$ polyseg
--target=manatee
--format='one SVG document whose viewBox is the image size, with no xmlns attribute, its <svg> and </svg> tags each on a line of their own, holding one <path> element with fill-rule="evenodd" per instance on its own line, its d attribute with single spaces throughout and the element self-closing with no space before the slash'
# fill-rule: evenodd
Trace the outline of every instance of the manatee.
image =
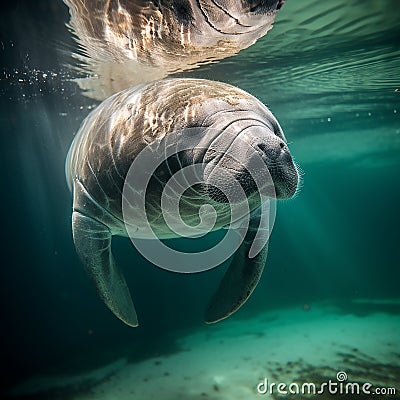
<svg viewBox="0 0 400 400">
<path fill-rule="evenodd" d="M 173 191 L 168 194 L 171 202 L 179 203 L 182 216 L 190 226 L 199 224 L 199 213 L 206 204 L 216 210 L 216 218 L 212 230 L 224 229 L 241 230 L 241 219 L 233 223 L 230 214 L 233 203 L 242 204 L 243 198 L 234 199 L 242 189 L 248 209 L 249 222 L 240 244 L 205 313 L 205 322 L 212 323 L 224 319 L 238 309 L 248 298 L 258 283 L 265 264 L 268 250 L 268 240 L 261 242 L 260 249 L 251 255 L 259 231 L 269 231 L 263 219 L 263 206 L 267 198 L 287 199 L 294 195 L 298 187 L 299 177 L 298 170 L 290 154 L 284 134 L 278 122 L 266 106 L 246 92 L 228 84 L 200 79 L 176 79 L 171 78 L 129 88 L 110 97 L 93 110 L 83 122 L 71 145 L 66 162 L 66 178 L 73 195 L 72 230 L 75 247 L 102 300 L 117 317 L 130 326 L 138 326 L 137 315 L 123 273 L 116 264 L 111 249 L 112 235 L 135 236 L 151 243 L 142 219 L 142 214 L 135 202 L 127 202 L 135 218 L 127 223 L 123 210 L 126 186 L 145 197 L 146 213 L 152 229 L 159 239 L 179 237 L 162 216 L 161 196 L 169 179 L 188 166 L 200 165 L 195 184 L 181 196 Z M 131 168 L 149 148 L 161 150 L 166 143 L 180 150 L 155 168 L 145 194 L 139 190 L 140 176 L 153 166 L 142 164 L 132 182 L 126 179 Z M 241 187 L 234 189 L 234 179 Z M 259 195 L 265 188 L 265 197 Z"/>
<path fill-rule="evenodd" d="M 70 10 L 71 18 L 69 25 L 77 38 L 82 54 L 77 56 L 95 78 L 78 80 L 82 88 L 87 90 L 87 95 L 101 100 L 123 89 L 139 83 L 162 78 L 172 73 L 195 68 L 201 64 L 216 61 L 233 55 L 251 45 L 271 29 L 276 15 L 285 0 L 95 0 L 63 0 Z"/>
</svg>

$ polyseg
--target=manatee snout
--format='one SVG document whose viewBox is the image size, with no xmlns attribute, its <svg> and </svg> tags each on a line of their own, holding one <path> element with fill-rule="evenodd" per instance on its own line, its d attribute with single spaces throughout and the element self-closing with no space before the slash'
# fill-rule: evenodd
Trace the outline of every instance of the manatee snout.
<svg viewBox="0 0 400 400">
<path fill-rule="evenodd" d="M 298 171 L 283 136 L 279 136 L 264 128 L 256 127 L 247 130 L 245 135 L 241 135 L 233 141 L 226 139 L 228 147 L 222 156 L 218 157 L 216 152 L 212 149 L 209 162 L 204 171 L 204 186 L 208 195 L 211 199 L 220 203 L 230 202 L 239 203 L 244 200 L 243 195 L 247 198 L 256 193 L 260 193 L 264 196 L 280 199 L 287 199 L 293 196 L 296 192 L 299 180 Z M 243 191 L 237 190 L 239 183 Z M 223 147 L 218 143 L 219 149 Z"/>
<path fill-rule="evenodd" d="M 269 172 L 271 175 L 274 184 L 276 199 L 288 199 L 294 196 L 297 190 L 299 182 L 299 174 L 296 166 L 289 151 L 283 151 L 273 164 L 268 167 Z"/>
<path fill-rule="evenodd" d="M 299 181 L 299 176 L 297 168 L 293 160 L 286 142 L 279 137 L 274 135 L 260 141 L 254 145 L 257 150 L 265 162 L 269 173 L 274 185 L 275 195 L 277 199 L 287 199 L 292 197 L 296 192 Z"/>
</svg>

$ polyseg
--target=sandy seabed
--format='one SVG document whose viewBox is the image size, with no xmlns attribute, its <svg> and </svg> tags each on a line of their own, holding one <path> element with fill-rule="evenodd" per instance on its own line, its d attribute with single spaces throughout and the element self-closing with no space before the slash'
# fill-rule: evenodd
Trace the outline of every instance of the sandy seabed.
<svg viewBox="0 0 400 400">
<path fill-rule="evenodd" d="M 372 399 L 381 398 L 400 399 L 400 318 L 398 313 L 383 312 L 386 304 L 371 300 L 359 300 L 352 305 L 363 304 L 363 309 L 381 304 L 379 312 L 359 314 L 352 312 L 346 313 L 341 309 L 325 304 L 314 304 L 310 307 L 289 308 L 265 312 L 251 319 L 229 320 L 221 324 L 206 327 L 202 331 L 181 338 L 179 345 L 184 351 L 146 360 L 138 363 L 130 363 L 124 358 L 95 370 L 73 376 L 37 377 L 14 388 L 11 394 L 17 398 L 35 398 L 43 392 L 43 398 L 82 400 L 205 400 L 300 399 L 310 398 L 331 399 L 343 398 Z M 322 395 L 313 396 L 289 392 L 289 384 L 294 392 L 305 383 L 314 383 L 317 391 L 324 382 L 332 381 L 340 392 L 338 377 L 342 382 L 343 394 L 329 392 L 327 385 Z M 361 394 L 345 394 L 346 383 L 358 383 Z M 373 394 L 378 388 L 396 390 L 396 394 L 379 395 Z M 369 382 L 371 394 L 363 393 L 361 386 Z M 280 394 L 276 386 L 271 388 L 272 383 L 286 383 Z M 268 392 L 261 395 L 257 390 L 258 384 L 261 391 L 266 391 L 266 378 L 268 382 Z M 52 396 L 44 396 L 51 392 L 56 394 Z M 396 300 L 387 304 L 400 303 Z"/>
</svg>

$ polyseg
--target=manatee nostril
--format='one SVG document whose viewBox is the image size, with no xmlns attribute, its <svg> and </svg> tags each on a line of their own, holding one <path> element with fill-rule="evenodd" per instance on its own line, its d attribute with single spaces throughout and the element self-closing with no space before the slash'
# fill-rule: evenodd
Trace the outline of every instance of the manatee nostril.
<svg viewBox="0 0 400 400">
<path fill-rule="evenodd" d="M 250 12 L 257 13 L 262 13 L 270 11 L 274 9 L 279 9 L 282 5 L 285 0 L 250 0 L 249 2 Z"/>
<path fill-rule="evenodd" d="M 276 159 L 282 156 L 287 153 L 287 147 L 285 143 L 285 142 L 278 138 L 276 138 L 276 140 L 269 142 L 265 142 L 257 143 L 256 148 L 262 157 L 267 159 L 271 161 Z"/>
<path fill-rule="evenodd" d="M 282 7 L 286 0 L 279 0 L 279 1 L 276 8 L 278 10 L 280 10 L 281 6 Z"/>
<path fill-rule="evenodd" d="M 259 143 L 261 144 L 257 144 L 258 149 L 260 150 L 262 154 L 268 154 L 269 150 L 269 146 L 268 145 L 264 143 Z"/>
<path fill-rule="evenodd" d="M 250 7 L 250 12 L 254 12 L 257 11 L 257 10 L 260 6 L 262 2 L 263 1 L 251 1 L 249 5 Z"/>
</svg>

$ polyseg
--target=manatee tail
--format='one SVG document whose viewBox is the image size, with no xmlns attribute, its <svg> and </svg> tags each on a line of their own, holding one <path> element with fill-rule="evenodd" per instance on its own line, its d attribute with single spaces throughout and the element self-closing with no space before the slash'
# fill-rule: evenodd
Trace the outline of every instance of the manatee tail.
<svg viewBox="0 0 400 400">
<path fill-rule="evenodd" d="M 100 296 L 110 310 L 120 319 L 128 325 L 134 327 L 138 326 L 138 321 L 136 313 L 126 281 L 121 271 L 115 263 L 111 250 L 111 232 L 107 226 L 90 217 L 84 215 L 78 211 L 73 211 L 72 221 L 73 237 L 77 252 L 84 265 L 87 272 L 94 282 Z"/>
<path fill-rule="evenodd" d="M 217 290 L 213 296 L 205 314 L 205 322 L 209 324 L 214 323 L 226 318 L 235 312 L 244 304 L 256 287 L 260 279 L 266 262 L 268 251 L 269 225 L 269 210 L 262 206 L 251 215 L 250 223 L 247 232 L 241 245 L 234 255 L 233 259 L 224 276 Z M 258 254 L 253 257 L 255 248 L 259 247 L 256 251 Z"/>
</svg>

